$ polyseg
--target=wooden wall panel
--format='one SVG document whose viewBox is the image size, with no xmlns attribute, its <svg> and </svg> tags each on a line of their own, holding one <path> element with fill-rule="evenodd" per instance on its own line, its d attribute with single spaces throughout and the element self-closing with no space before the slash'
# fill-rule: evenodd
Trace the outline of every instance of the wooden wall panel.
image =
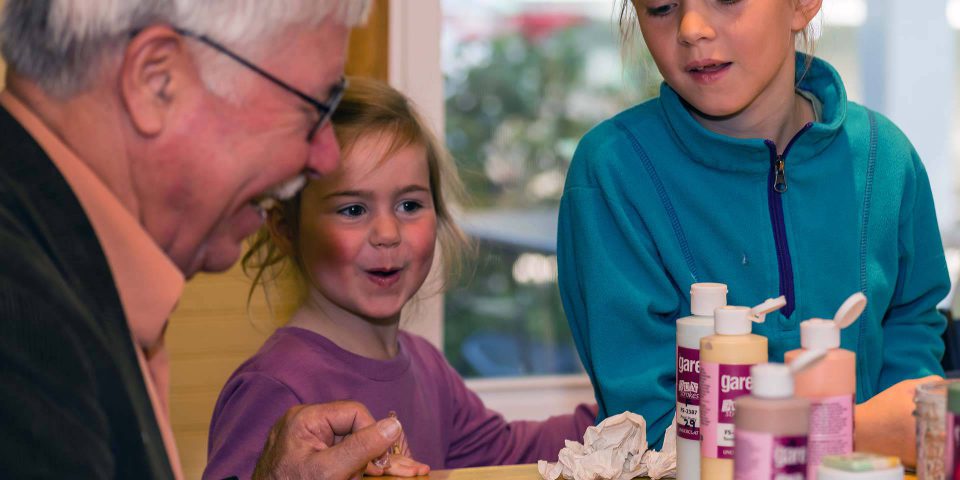
<svg viewBox="0 0 960 480">
<path fill-rule="evenodd" d="M 349 59 L 345 69 L 347 75 L 361 76 L 374 78 L 384 81 L 388 81 L 388 60 L 389 56 L 388 41 L 389 31 L 388 0 L 373 0 L 370 14 L 366 26 L 354 29 L 349 45 Z"/>
<path fill-rule="evenodd" d="M 234 369 L 255 352 L 279 322 L 272 319 L 263 294 L 258 292 L 247 309 L 247 293 L 250 283 L 237 265 L 227 273 L 215 275 L 200 275 L 189 282 L 177 309 L 172 316 L 166 338 L 171 357 L 171 417 L 186 478 L 199 478 L 206 464 L 207 440 L 210 416 L 221 388 Z M 388 0 L 375 0 L 367 26 L 355 29 L 351 37 L 347 73 L 351 75 L 368 76 L 386 81 L 388 72 Z M 283 298 L 274 306 L 281 316 L 292 309 L 293 299 Z"/>
</svg>

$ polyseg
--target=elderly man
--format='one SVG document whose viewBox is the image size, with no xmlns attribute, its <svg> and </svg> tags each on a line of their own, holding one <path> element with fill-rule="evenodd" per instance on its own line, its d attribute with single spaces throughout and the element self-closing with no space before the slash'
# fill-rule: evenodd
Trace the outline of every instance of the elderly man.
<svg viewBox="0 0 960 480">
<path fill-rule="evenodd" d="M 200 271 L 223 271 L 237 260 L 242 239 L 262 225 L 265 207 L 274 199 L 296 194 L 307 176 L 324 174 L 336 166 L 339 154 L 328 120 L 343 90 L 342 74 L 349 28 L 363 19 L 366 0 L 7 0 L 0 28 L 1 51 L 8 64 L 7 90 L 0 94 L 0 382 L 0 470 L 4 477 L 169 478 L 181 476 L 167 412 L 167 365 L 162 333 L 186 279 Z M 292 476 L 294 472 L 342 478 L 356 473 L 400 435 L 395 420 L 374 421 L 361 405 L 342 403 L 293 409 L 277 424 L 258 465 L 258 476 Z M 347 441 L 334 445 L 342 435 L 352 432 Z"/>
</svg>

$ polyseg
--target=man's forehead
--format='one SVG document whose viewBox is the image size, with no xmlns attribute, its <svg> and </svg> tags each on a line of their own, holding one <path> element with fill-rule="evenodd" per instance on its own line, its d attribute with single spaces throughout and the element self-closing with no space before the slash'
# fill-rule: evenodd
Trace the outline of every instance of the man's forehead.
<svg viewBox="0 0 960 480">
<path fill-rule="evenodd" d="M 286 38 L 279 38 L 280 48 L 290 48 L 290 55 L 284 56 L 287 67 L 298 70 L 304 75 L 316 79 L 309 92 L 319 98 L 326 98 L 339 83 L 344 71 L 346 60 L 346 52 L 349 35 L 349 29 L 341 25 L 325 22 L 320 25 L 302 29 L 298 32 L 294 32 Z"/>
</svg>

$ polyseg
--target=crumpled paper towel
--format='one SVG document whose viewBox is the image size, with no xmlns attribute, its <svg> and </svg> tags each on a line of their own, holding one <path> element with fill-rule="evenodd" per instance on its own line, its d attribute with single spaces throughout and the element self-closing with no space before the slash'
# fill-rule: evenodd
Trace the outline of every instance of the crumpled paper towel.
<svg viewBox="0 0 960 480">
<path fill-rule="evenodd" d="M 631 412 L 625 412 L 606 419 L 598 425 L 590 427 L 585 431 L 583 444 L 568 440 L 565 447 L 560 451 L 557 464 L 542 460 L 538 461 L 538 470 L 543 480 L 628 480 L 638 476 L 646 475 L 655 480 L 669 476 L 674 477 L 676 473 L 676 449 L 675 420 L 666 431 L 663 449 L 659 452 L 648 449 L 646 437 L 646 422 L 642 416 Z"/>
</svg>

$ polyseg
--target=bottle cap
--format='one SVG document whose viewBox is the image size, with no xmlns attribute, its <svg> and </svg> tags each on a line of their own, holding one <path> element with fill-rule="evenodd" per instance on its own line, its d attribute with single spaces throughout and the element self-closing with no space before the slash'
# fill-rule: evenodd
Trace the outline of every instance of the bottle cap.
<svg viewBox="0 0 960 480">
<path fill-rule="evenodd" d="M 774 399 L 783 399 L 792 397 L 794 393 L 794 375 L 822 360 L 827 352 L 823 350 L 813 350 L 803 352 L 788 365 L 775 363 L 769 363 L 759 364 L 751 367 L 751 395 L 759 398 Z"/>
<path fill-rule="evenodd" d="M 816 318 L 801 322 L 801 346 L 805 349 L 831 349 L 840 347 L 840 330 L 850 325 L 861 315 L 865 308 L 867 300 L 863 293 L 857 292 L 849 297 L 838 309 L 833 320 L 827 320 Z"/>
<path fill-rule="evenodd" d="M 752 322 L 762 323 L 765 319 L 765 315 L 771 312 L 783 307 L 786 303 L 785 297 L 781 296 L 773 299 L 769 299 L 761 304 L 751 308 L 740 306 L 725 306 L 717 308 L 714 313 L 715 319 L 715 332 L 720 335 L 742 335 L 751 333 L 752 327 Z"/>
<path fill-rule="evenodd" d="M 764 363 L 755 365 L 750 368 L 751 378 L 751 395 L 759 398 L 772 399 L 792 398 L 794 391 L 794 382 L 790 369 L 787 365 L 775 363 Z"/>
<path fill-rule="evenodd" d="M 960 383 L 951 383 L 948 388 L 947 395 L 947 409 L 948 411 L 956 414 L 960 414 Z"/>
<path fill-rule="evenodd" d="M 728 292 L 727 285 L 720 283 L 694 283 L 691 287 L 691 311 L 692 315 L 705 316 L 712 316 L 716 308 L 727 305 L 726 297 Z"/>
</svg>

